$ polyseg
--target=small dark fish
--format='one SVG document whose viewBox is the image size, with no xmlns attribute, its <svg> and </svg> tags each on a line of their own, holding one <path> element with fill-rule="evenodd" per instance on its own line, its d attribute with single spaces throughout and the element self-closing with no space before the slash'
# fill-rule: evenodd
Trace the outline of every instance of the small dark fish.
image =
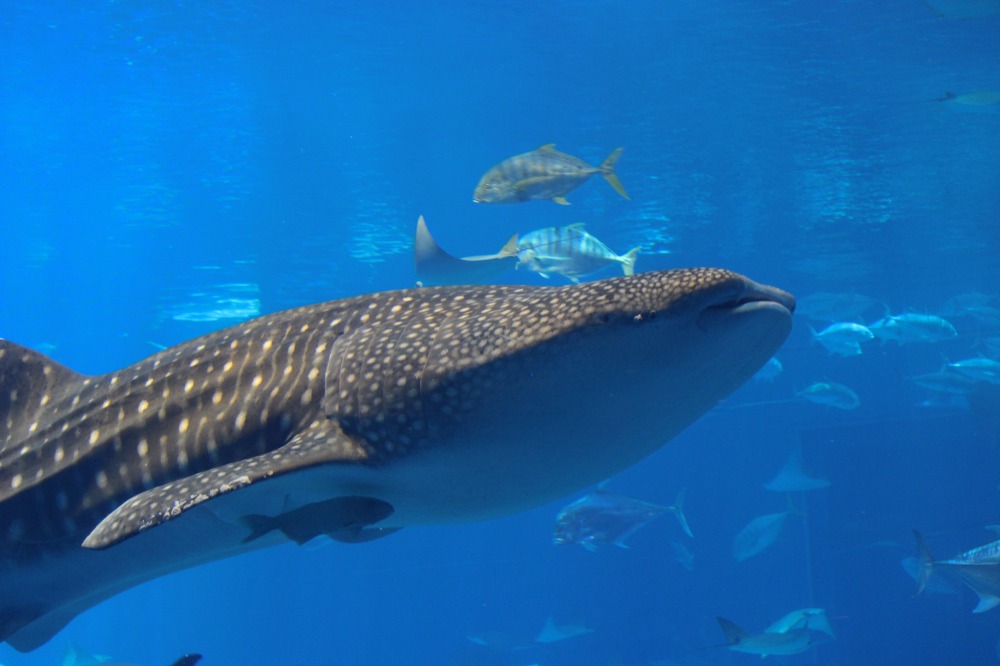
<svg viewBox="0 0 1000 666">
<path fill-rule="evenodd" d="M 601 174 L 623 198 L 629 198 L 613 169 L 622 152 L 622 147 L 617 148 L 596 168 L 578 158 L 557 150 L 554 144 L 547 144 L 533 151 L 517 155 L 501 162 L 486 172 L 475 189 L 473 199 L 474 203 L 516 203 L 536 199 L 547 199 L 563 205 L 568 205 L 565 195 L 595 174 Z"/>
<path fill-rule="evenodd" d="M 382 520 L 393 513 L 393 507 L 384 501 L 369 497 L 355 496 L 344 496 L 305 505 L 299 508 L 273 516 L 251 514 L 243 517 L 242 522 L 252 531 L 242 542 L 248 543 L 274 530 L 279 530 L 287 537 L 301 545 L 320 535 L 325 535 L 342 542 L 363 542 L 384 536 L 396 530 L 384 530 L 379 528 L 363 529 Z"/>
<path fill-rule="evenodd" d="M 607 491 L 600 488 L 565 507 L 558 516 L 553 540 L 555 544 L 578 544 L 593 553 L 601 543 L 627 548 L 624 540 L 646 524 L 671 508 L 646 502 Z"/>
</svg>

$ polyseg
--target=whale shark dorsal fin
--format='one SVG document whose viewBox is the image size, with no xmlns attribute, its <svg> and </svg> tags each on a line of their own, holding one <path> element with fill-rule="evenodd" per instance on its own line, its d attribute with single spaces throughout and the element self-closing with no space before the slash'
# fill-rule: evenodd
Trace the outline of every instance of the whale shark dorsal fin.
<svg viewBox="0 0 1000 666">
<path fill-rule="evenodd" d="M 74 371 L 41 353 L 6 340 L 0 339 L 0 442 L 6 441 L 9 434 L 30 429 L 41 420 L 61 396 L 76 393 L 92 378 Z M 5 464 L 0 465 L 0 501 L 5 500 L 17 492 L 41 482 L 70 465 L 75 458 L 71 451 L 46 468 L 44 474 L 13 481 L 22 475 L 17 467 Z"/>
</svg>

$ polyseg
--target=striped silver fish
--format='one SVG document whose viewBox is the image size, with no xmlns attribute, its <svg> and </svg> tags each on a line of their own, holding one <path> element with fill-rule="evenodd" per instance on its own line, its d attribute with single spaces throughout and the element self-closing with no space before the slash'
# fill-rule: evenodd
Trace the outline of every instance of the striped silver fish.
<svg viewBox="0 0 1000 666">
<path fill-rule="evenodd" d="M 563 205 L 568 205 L 565 195 L 595 174 L 601 174 L 623 198 L 630 199 L 614 171 L 614 166 L 624 149 L 617 148 L 596 168 L 580 159 L 556 149 L 554 144 L 547 144 L 533 151 L 517 155 L 501 162 L 486 172 L 475 189 L 473 199 L 474 203 L 517 203 L 535 199 L 550 200 Z"/>
<path fill-rule="evenodd" d="M 579 282 L 580 278 L 614 263 L 620 264 L 625 275 L 632 275 L 640 247 L 634 248 L 623 255 L 618 255 L 597 238 L 585 231 L 582 223 L 561 227 L 551 227 L 530 232 L 518 240 L 518 262 L 515 268 L 535 271 L 547 277 L 551 274 L 561 275 L 574 282 Z"/>
</svg>

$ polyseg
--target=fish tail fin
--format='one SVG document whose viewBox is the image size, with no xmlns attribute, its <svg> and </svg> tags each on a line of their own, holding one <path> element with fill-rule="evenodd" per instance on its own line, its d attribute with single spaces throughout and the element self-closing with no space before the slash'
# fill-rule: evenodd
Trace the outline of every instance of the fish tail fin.
<svg viewBox="0 0 1000 666">
<path fill-rule="evenodd" d="M 642 246 L 637 246 L 621 257 L 622 269 L 625 276 L 630 276 L 634 274 L 636 261 Z"/>
<path fill-rule="evenodd" d="M 919 566 L 917 578 L 917 589 L 914 596 L 919 595 L 924 589 L 933 571 L 934 563 L 934 558 L 921 533 L 917 530 L 913 528 L 913 533 L 916 539 L 919 557 Z"/>
<path fill-rule="evenodd" d="M 602 175 L 613 188 L 625 199 L 630 200 L 629 196 L 615 173 L 614 166 L 623 152 L 623 147 L 618 147 L 603 161 L 599 168 Z"/>
<path fill-rule="evenodd" d="M 745 630 L 731 621 L 718 615 L 717 620 L 723 632 L 727 645 L 737 645 L 743 640 L 750 636 Z"/>
<path fill-rule="evenodd" d="M 240 520 L 244 526 L 250 529 L 250 534 L 243 539 L 243 543 L 248 543 L 257 539 L 277 528 L 277 524 L 273 518 L 269 516 L 257 514 L 251 514 L 241 517 Z"/>
<path fill-rule="evenodd" d="M 694 538 L 693 534 L 686 518 L 683 507 L 686 493 L 686 488 L 682 488 L 673 504 L 667 507 L 668 510 L 675 515 L 682 529 L 689 538 Z"/>
</svg>

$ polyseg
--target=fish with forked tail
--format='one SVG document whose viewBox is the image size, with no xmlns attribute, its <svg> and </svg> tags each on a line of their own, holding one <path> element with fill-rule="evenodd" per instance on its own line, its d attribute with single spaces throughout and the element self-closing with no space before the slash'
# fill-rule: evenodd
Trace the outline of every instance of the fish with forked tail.
<svg viewBox="0 0 1000 666">
<path fill-rule="evenodd" d="M 273 516 L 254 514 L 243 516 L 241 520 L 251 531 L 243 543 L 257 539 L 276 529 L 300 546 L 318 536 L 325 535 L 335 540 L 352 543 L 366 541 L 386 535 L 382 529 L 370 526 L 388 517 L 393 511 L 392 506 L 375 498 L 356 496 L 346 496 L 309 504 L 296 509 Z"/>
<path fill-rule="evenodd" d="M 552 227 L 529 232 L 517 241 L 518 261 L 515 268 L 536 271 L 546 278 L 551 274 L 559 274 L 574 282 L 579 282 L 581 277 L 613 264 L 619 264 L 625 276 L 633 274 L 640 247 L 634 248 L 623 255 L 618 255 L 602 242 L 585 230 L 582 223 L 561 227 Z"/>
<path fill-rule="evenodd" d="M 490 168 L 481 179 L 474 191 L 473 202 L 498 204 L 505 203 L 516 203 L 532 200 L 550 200 L 563 205 L 570 204 L 564 196 L 595 174 L 600 174 L 623 198 L 630 199 L 615 172 L 614 167 L 622 152 L 622 147 L 617 148 L 597 167 L 592 166 L 580 159 L 556 149 L 554 144 L 547 144 L 535 150 L 511 157 Z"/>
</svg>

